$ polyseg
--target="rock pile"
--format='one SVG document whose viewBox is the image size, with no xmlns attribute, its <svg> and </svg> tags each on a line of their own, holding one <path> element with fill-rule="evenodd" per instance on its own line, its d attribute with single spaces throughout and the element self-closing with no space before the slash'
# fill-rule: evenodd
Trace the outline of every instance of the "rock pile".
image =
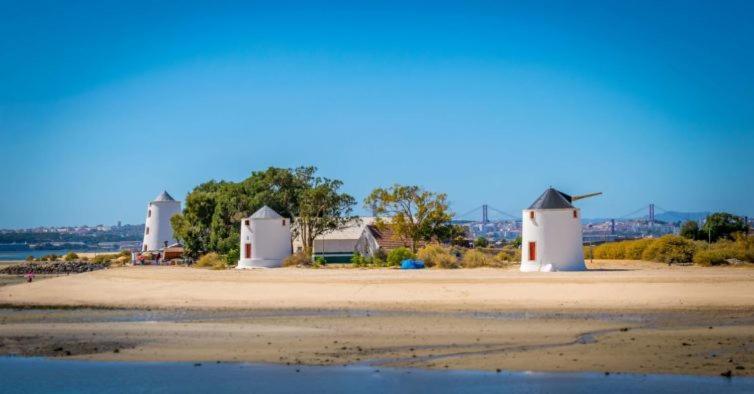
<svg viewBox="0 0 754 394">
<path fill-rule="evenodd" d="M 31 271 L 35 274 L 55 274 L 80 273 L 103 269 L 108 267 L 110 263 L 95 263 L 83 261 L 55 261 L 53 262 L 28 262 L 0 268 L 0 274 L 13 275 L 24 275 Z"/>
</svg>

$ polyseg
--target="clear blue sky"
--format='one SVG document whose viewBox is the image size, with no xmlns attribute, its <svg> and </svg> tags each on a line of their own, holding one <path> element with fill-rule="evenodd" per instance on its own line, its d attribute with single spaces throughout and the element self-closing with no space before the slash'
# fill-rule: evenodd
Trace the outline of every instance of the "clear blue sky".
<svg viewBox="0 0 754 394">
<path fill-rule="evenodd" d="M 269 166 L 317 165 L 322 175 L 344 180 L 346 189 L 360 201 L 372 188 L 399 182 L 448 193 L 454 211 L 462 213 L 484 203 L 517 214 L 551 184 L 569 193 L 604 191 L 604 196 L 580 203 L 586 217 L 620 216 L 652 201 L 665 209 L 690 211 L 725 210 L 754 216 L 754 1 L 601 1 L 591 2 L 462 2 L 458 4 L 398 2 L 376 6 L 347 1 L 341 3 L 225 2 L 3 2 L 0 21 L 0 227 L 143 222 L 146 203 L 165 188 L 181 201 L 196 184 L 211 179 L 239 180 Z"/>
</svg>

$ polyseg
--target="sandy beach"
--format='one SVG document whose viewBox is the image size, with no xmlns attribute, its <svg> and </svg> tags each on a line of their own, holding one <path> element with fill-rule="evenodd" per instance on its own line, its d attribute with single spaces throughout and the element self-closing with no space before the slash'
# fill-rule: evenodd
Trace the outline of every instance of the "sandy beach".
<svg viewBox="0 0 754 394">
<path fill-rule="evenodd" d="M 359 364 L 458 369 L 667 373 L 717 375 L 731 370 L 733 375 L 754 375 L 754 270 L 743 268 L 670 267 L 646 262 L 595 262 L 586 273 L 523 274 L 515 268 L 405 271 L 382 269 L 286 269 L 242 271 L 214 271 L 174 267 L 124 267 L 0 287 L 0 335 L 2 339 L 0 353 L 114 360 L 242 361 L 326 365 Z"/>
</svg>

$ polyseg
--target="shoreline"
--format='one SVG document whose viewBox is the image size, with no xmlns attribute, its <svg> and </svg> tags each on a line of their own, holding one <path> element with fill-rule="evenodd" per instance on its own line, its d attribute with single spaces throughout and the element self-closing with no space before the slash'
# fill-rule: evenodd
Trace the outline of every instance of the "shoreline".
<svg viewBox="0 0 754 394">
<path fill-rule="evenodd" d="M 732 376 L 754 376 L 754 271 L 730 268 L 668 267 L 650 263 L 597 262 L 600 272 L 527 274 L 511 269 L 479 269 L 408 271 L 376 269 L 285 269 L 242 271 L 214 271 L 176 267 L 133 267 L 102 270 L 0 287 L 0 354 L 39 355 L 68 359 L 131 361 L 241 362 L 301 365 L 365 365 L 448 370 L 639 373 L 716 376 L 731 370 Z"/>
</svg>

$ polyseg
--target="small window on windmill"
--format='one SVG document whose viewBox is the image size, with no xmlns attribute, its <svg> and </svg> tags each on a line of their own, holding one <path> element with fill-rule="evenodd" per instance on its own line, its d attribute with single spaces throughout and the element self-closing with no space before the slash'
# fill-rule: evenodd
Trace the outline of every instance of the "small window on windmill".
<svg viewBox="0 0 754 394">
<path fill-rule="evenodd" d="M 145 229 L 146 232 L 146 235 L 149 235 L 149 227 L 146 227 L 146 231 Z"/>
<path fill-rule="evenodd" d="M 534 220 L 535 216 L 535 212 L 534 211 L 530 211 L 529 214 L 530 219 L 533 220 Z"/>
<path fill-rule="evenodd" d="M 282 226 L 285 226 L 286 225 L 286 221 L 284 218 L 282 221 Z"/>
<path fill-rule="evenodd" d="M 151 209 L 149 209 L 148 212 L 148 218 L 151 217 Z"/>
<path fill-rule="evenodd" d="M 244 224 L 247 226 L 251 225 L 250 224 L 250 222 L 248 219 L 244 221 Z"/>
<path fill-rule="evenodd" d="M 573 210 L 573 218 L 578 218 L 578 215 L 577 210 Z"/>
</svg>

